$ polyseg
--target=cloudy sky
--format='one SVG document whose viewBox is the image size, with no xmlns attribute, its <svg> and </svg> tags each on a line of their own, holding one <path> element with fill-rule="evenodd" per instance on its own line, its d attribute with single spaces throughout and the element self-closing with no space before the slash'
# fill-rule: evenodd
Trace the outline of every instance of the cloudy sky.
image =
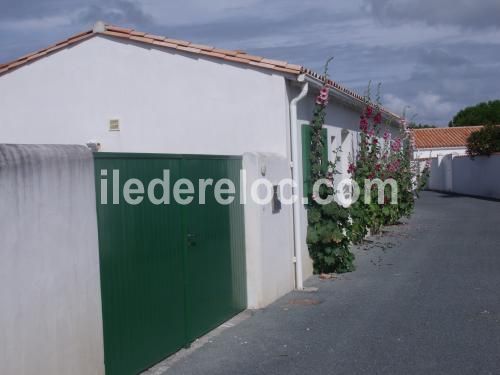
<svg viewBox="0 0 500 375">
<path fill-rule="evenodd" d="M 460 108 L 482 101 L 500 98 L 500 0 L 300 0 L 143 0 L 139 1 L 119 0 L 0 0 L 0 64 L 91 27 L 96 19 L 157 34 L 228 48 L 238 49 L 307 66 L 320 71 L 325 60 L 330 56 L 334 56 L 331 74 L 333 79 L 363 93 L 369 81 L 382 83 L 383 104 L 400 114 L 405 106 L 410 106 L 409 117 L 415 116 L 415 122 L 445 125 Z"/>
</svg>

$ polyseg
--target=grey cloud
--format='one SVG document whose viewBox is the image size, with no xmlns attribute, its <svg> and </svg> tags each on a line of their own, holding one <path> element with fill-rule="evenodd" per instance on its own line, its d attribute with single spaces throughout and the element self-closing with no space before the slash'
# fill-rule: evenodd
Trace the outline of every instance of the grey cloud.
<svg viewBox="0 0 500 375">
<path fill-rule="evenodd" d="M 7 20 L 19 20 L 34 17 L 42 17 L 59 13 L 62 8 L 68 9 L 81 1 L 74 1 L 76 2 L 70 1 L 52 0 L 44 1 L 22 0 L 0 0 L 0 21 Z"/>
<path fill-rule="evenodd" d="M 422 52 L 420 57 L 420 61 L 424 64 L 432 66 L 443 66 L 447 67 L 454 66 L 460 66 L 465 64 L 470 61 L 462 56 L 454 55 L 442 48 L 425 48 Z"/>
<path fill-rule="evenodd" d="M 117 1 L 101 2 L 89 5 L 79 12 L 77 18 L 77 22 L 84 23 L 92 23 L 98 20 L 103 20 L 107 22 L 120 25 L 125 23 L 133 25 L 144 25 L 153 23 L 153 17 L 147 14 L 139 7 L 134 3 L 130 1 L 119 0 Z"/>
<path fill-rule="evenodd" d="M 478 29 L 491 28 L 500 28 L 500 1 L 496 0 L 423 0 L 418 1 L 410 0 L 364 0 L 367 10 L 379 20 L 387 24 L 397 24 L 411 22 L 423 22 L 429 25 L 452 25 L 467 28 L 474 28 Z"/>
<path fill-rule="evenodd" d="M 500 87 L 500 77 L 497 73 L 500 69 L 500 62 L 491 62 L 485 63 L 484 56 L 497 46 L 484 44 L 461 43 L 450 46 L 442 45 L 436 48 L 437 54 L 425 49 L 417 51 L 417 58 L 411 73 L 406 79 L 390 81 L 384 86 L 384 91 L 395 95 L 403 101 L 412 105 L 412 112 L 418 114 L 417 122 L 422 122 L 446 125 L 455 113 L 463 107 L 483 101 L 498 98 L 498 87 Z M 439 111 L 433 111 L 432 107 L 425 109 L 423 104 L 419 107 L 419 95 L 434 95 L 440 99 L 442 103 L 448 103 L 446 113 Z M 456 51 L 466 51 L 469 57 L 466 59 L 456 55 Z M 460 64 L 449 64 L 457 60 L 461 60 Z"/>
<path fill-rule="evenodd" d="M 153 19 L 151 15 L 146 14 L 136 2 L 125 0 L 93 0 L 89 1 L 81 0 L 51 0 L 47 1 L 33 0 L 19 0 L 13 1 L 7 0 L 1 0 L 2 3 L 8 1 L 8 4 L 1 4 L 0 21 L 18 21 L 42 18 L 56 16 L 65 16 L 69 18 L 76 13 L 76 18 L 71 21 L 77 24 L 85 24 L 92 23 L 99 19 L 105 20 L 109 22 L 126 22 L 130 24 L 142 24 L 151 23 Z"/>
<path fill-rule="evenodd" d="M 160 0 L 135 1 L 123 0 L 54 0 L 50 1 L 22 0 L 1 4 L 0 25 L 0 62 L 20 56 L 90 27 L 97 19 L 161 35 L 229 48 L 246 50 L 250 53 L 301 64 L 321 72 L 325 59 L 335 56 L 330 73 L 335 80 L 363 94 L 369 81 L 382 82 L 382 93 L 397 112 L 402 103 L 412 105 L 413 112 L 418 114 L 417 121 L 436 123 L 445 125 L 458 109 L 483 100 L 497 98 L 500 85 L 500 53 L 497 40 L 492 40 L 500 31 L 495 31 L 497 2 L 488 0 L 477 2 L 443 0 L 436 4 L 426 0 L 418 2 L 387 0 L 346 0 L 333 3 L 329 0 L 310 2 L 287 0 L 254 0 L 244 4 L 227 0 L 213 0 L 209 14 L 200 9 L 203 0 L 184 0 L 166 5 Z M 366 12 L 360 11 L 363 5 L 377 5 Z M 45 18 L 40 29 L 40 21 L 33 27 L 31 21 Z M 462 27 L 433 27 L 437 25 L 453 25 Z"/>
</svg>

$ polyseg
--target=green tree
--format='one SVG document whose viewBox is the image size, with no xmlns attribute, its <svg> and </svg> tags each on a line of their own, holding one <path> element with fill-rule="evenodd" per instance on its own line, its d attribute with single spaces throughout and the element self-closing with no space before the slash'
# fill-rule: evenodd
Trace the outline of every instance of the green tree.
<svg viewBox="0 0 500 375">
<path fill-rule="evenodd" d="M 460 111 L 454 116 L 452 121 L 449 124 L 450 127 L 457 126 L 486 125 L 491 124 L 491 125 L 500 124 L 500 100 L 495 100 L 493 101 L 483 102 L 476 105 L 465 108 Z"/>
</svg>

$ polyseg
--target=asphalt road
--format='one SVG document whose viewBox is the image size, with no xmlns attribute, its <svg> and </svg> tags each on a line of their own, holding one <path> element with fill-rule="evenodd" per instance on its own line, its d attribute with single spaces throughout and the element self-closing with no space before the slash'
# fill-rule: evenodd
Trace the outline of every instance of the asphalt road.
<svg viewBox="0 0 500 375">
<path fill-rule="evenodd" d="M 174 375 L 249 374 L 350 374 L 500 374 L 500 202 L 425 192 L 413 216 L 406 224 L 392 227 L 381 237 L 373 237 L 371 242 L 355 250 L 357 257 L 357 270 L 333 280 L 310 279 L 309 285 L 320 288 L 316 293 L 292 292 L 269 307 L 255 312 L 252 317 L 225 331 L 191 354 L 174 363 L 165 373 Z"/>
</svg>

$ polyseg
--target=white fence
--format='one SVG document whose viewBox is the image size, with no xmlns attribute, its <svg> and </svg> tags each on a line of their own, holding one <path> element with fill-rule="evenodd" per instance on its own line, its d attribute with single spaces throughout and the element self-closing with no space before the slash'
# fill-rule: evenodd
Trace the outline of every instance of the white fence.
<svg viewBox="0 0 500 375">
<path fill-rule="evenodd" d="M 103 345 L 95 190 L 93 159 L 90 151 L 81 146 L 0 145 L 0 369 L 0 374 L 17 374 L 21 375 L 48 374 L 100 375 L 104 373 Z"/>
<path fill-rule="evenodd" d="M 476 196 L 500 199 L 500 154 L 496 154 L 489 157 L 482 156 L 471 159 L 467 156 L 455 156 L 449 155 L 431 159 L 431 171 L 428 186 L 429 189 L 434 190 Z"/>
</svg>

